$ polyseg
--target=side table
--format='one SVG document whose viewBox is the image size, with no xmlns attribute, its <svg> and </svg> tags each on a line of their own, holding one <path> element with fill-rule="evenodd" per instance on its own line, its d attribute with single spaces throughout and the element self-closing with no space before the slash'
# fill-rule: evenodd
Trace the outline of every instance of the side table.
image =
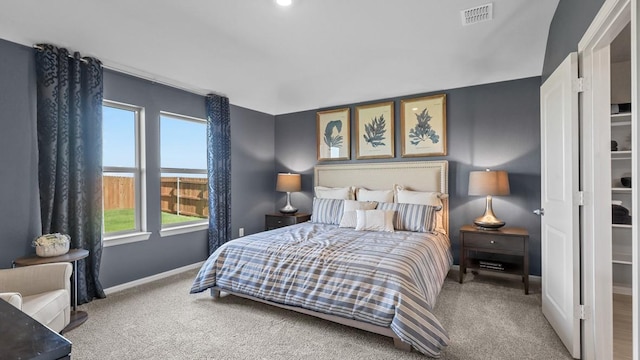
<svg viewBox="0 0 640 360">
<path fill-rule="evenodd" d="M 77 261 L 85 258 L 89 255 L 89 251 L 85 249 L 72 249 L 67 253 L 59 256 L 51 257 L 41 257 L 34 255 L 16 259 L 12 262 L 14 267 L 28 266 L 42 264 L 61 262 L 71 262 L 73 265 L 73 283 L 72 300 L 73 310 L 70 316 L 70 322 L 62 331 L 62 333 L 69 331 L 83 324 L 88 318 L 88 314 L 83 311 L 77 311 L 77 290 L 78 286 L 77 265 Z"/>
<path fill-rule="evenodd" d="M 529 262 L 528 245 L 529 235 L 526 229 L 522 228 L 501 228 L 493 231 L 477 229 L 474 225 L 464 225 L 460 230 L 460 262 L 459 281 L 462 285 L 467 268 L 472 268 L 485 271 L 495 271 L 517 275 L 521 276 L 524 283 L 524 293 L 528 295 L 529 289 Z M 481 266 L 481 262 L 483 258 L 482 254 L 499 254 L 510 255 L 519 260 L 514 263 L 507 263 L 505 267 L 499 270 Z M 476 256 L 469 256 L 470 251 L 476 252 Z"/>
</svg>

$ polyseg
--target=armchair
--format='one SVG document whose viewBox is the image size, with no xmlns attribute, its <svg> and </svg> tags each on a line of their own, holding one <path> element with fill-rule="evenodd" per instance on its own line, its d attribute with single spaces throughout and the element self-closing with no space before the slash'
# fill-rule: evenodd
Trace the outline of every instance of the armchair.
<svg viewBox="0 0 640 360">
<path fill-rule="evenodd" d="M 36 320 L 57 332 L 61 331 L 70 323 L 70 279 L 72 272 L 72 267 L 70 263 L 51 263 L 17 268 L 0 270 L 0 297 Z"/>
</svg>

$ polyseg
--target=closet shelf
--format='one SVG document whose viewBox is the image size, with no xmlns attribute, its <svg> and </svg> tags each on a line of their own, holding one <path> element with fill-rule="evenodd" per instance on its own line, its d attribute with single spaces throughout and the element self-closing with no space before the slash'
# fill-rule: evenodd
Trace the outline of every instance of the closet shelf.
<svg viewBox="0 0 640 360">
<path fill-rule="evenodd" d="M 632 263 L 632 258 L 631 254 L 617 253 L 613 253 L 612 256 L 612 262 L 616 264 L 620 264 L 631 265 Z"/>
<path fill-rule="evenodd" d="M 631 193 L 632 189 L 631 188 L 615 187 L 613 189 L 612 187 L 612 192 L 617 193 Z"/>
<path fill-rule="evenodd" d="M 611 122 L 611 126 L 615 127 L 616 126 L 629 126 L 631 125 L 631 121 L 630 120 L 628 121 L 621 121 Z"/>
<path fill-rule="evenodd" d="M 612 121 L 621 121 L 621 119 L 629 118 L 630 120 L 632 113 L 630 112 L 623 112 L 625 113 L 621 113 L 611 114 L 611 117 Z"/>
<path fill-rule="evenodd" d="M 632 229 L 632 225 L 622 224 L 612 224 L 612 227 L 615 228 L 628 229 Z"/>
<path fill-rule="evenodd" d="M 611 151 L 611 160 L 630 160 L 632 152 L 629 150 L 624 150 L 620 151 Z"/>
</svg>

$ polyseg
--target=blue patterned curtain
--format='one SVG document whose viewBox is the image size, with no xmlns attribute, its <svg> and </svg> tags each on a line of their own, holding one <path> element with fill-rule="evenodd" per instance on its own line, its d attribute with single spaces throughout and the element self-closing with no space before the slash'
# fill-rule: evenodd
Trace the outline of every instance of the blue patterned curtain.
<svg viewBox="0 0 640 360">
<path fill-rule="evenodd" d="M 38 46 L 43 50 L 35 49 L 37 86 L 37 126 L 39 161 L 39 180 L 42 226 L 42 233 L 63 233 L 71 235 L 71 248 L 83 248 L 89 250 L 89 257 L 78 262 L 78 304 L 86 303 L 95 298 L 104 298 L 105 294 L 98 279 L 102 250 L 102 121 L 103 75 L 101 63 L 94 58 L 81 58 L 77 52 L 72 55 L 65 49 L 46 44 Z"/>
<path fill-rule="evenodd" d="M 228 241 L 231 235 L 231 183 L 230 114 L 228 98 L 211 94 L 206 97 L 207 127 L 207 151 L 209 206 L 209 228 L 208 232 L 209 254 L 213 253 L 218 247 Z"/>
</svg>

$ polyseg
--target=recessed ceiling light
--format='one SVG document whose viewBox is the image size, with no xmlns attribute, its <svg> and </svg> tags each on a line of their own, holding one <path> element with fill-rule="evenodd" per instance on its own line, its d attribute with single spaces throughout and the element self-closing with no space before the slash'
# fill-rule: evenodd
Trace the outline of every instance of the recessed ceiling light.
<svg viewBox="0 0 640 360">
<path fill-rule="evenodd" d="M 290 6 L 292 4 L 292 0 L 276 0 L 276 3 L 281 6 Z"/>
</svg>

